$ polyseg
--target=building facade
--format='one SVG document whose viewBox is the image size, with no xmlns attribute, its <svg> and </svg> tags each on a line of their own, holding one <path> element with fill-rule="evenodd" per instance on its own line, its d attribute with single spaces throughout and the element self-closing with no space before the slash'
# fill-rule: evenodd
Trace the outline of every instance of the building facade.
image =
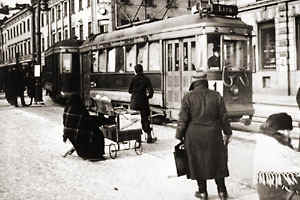
<svg viewBox="0 0 300 200">
<path fill-rule="evenodd" d="M 300 68 L 300 5 L 300 1 L 296 0 L 277 0 L 273 1 L 267 0 L 263 1 L 253 0 L 244 0 L 242 1 L 238 1 L 239 11 L 239 15 L 242 19 L 244 21 L 254 27 L 253 36 L 253 40 L 255 60 L 255 64 L 253 72 L 254 93 L 281 95 L 295 95 L 300 82 L 299 72 Z"/>
</svg>

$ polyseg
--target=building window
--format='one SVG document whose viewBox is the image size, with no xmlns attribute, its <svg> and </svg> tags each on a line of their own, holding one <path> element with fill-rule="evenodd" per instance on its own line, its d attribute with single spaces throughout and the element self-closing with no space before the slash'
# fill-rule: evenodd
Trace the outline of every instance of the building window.
<svg viewBox="0 0 300 200">
<path fill-rule="evenodd" d="M 68 13 L 68 5 L 66 1 L 64 4 L 64 17 L 67 17 Z"/>
<path fill-rule="evenodd" d="M 26 33 L 26 23 L 27 22 L 23 21 L 23 32 Z"/>
<path fill-rule="evenodd" d="M 61 7 L 59 4 L 57 7 L 57 20 L 60 20 L 61 18 Z"/>
<path fill-rule="evenodd" d="M 64 31 L 64 39 L 67 39 L 68 37 L 68 30 L 66 28 Z"/>
<path fill-rule="evenodd" d="M 87 3 L 87 7 L 90 7 L 91 5 L 91 0 L 88 0 Z"/>
<path fill-rule="evenodd" d="M 41 13 L 41 20 L 40 18 L 41 22 L 41 27 L 44 27 L 44 15 L 45 14 Z"/>
<path fill-rule="evenodd" d="M 31 54 L 31 43 L 32 42 L 28 41 L 28 54 Z"/>
<path fill-rule="evenodd" d="M 44 52 L 45 50 L 45 39 L 43 38 L 41 38 L 41 51 Z"/>
<path fill-rule="evenodd" d="M 83 7 L 82 0 L 79 0 L 79 11 L 83 10 Z"/>
<path fill-rule="evenodd" d="M 19 25 L 20 25 L 19 31 L 20 29 L 20 35 L 24 34 L 23 33 L 23 30 L 22 25 L 24 24 L 20 23 Z"/>
<path fill-rule="evenodd" d="M 89 37 L 92 33 L 92 23 L 90 22 L 88 22 L 88 35 Z"/>
<path fill-rule="evenodd" d="M 30 32 L 30 25 L 31 27 L 30 23 L 30 19 L 27 19 L 27 32 Z"/>
<path fill-rule="evenodd" d="M 71 0 L 71 6 L 70 4 L 71 8 L 71 14 L 74 14 L 75 12 L 75 4 L 74 0 Z"/>
<path fill-rule="evenodd" d="M 24 46 L 24 55 L 27 55 L 27 45 L 25 41 Z"/>
<path fill-rule="evenodd" d="M 55 33 L 52 33 L 52 45 L 55 44 L 56 39 L 55 38 Z"/>
<path fill-rule="evenodd" d="M 80 40 L 83 40 L 83 25 L 80 25 L 79 29 L 80 28 L 79 34 Z"/>
<path fill-rule="evenodd" d="M 58 33 L 58 41 L 61 41 L 62 39 L 62 35 L 60 30 Z"/>
<path fill-rule="evenodd" d="M 55 12 L 54 8 L 52 8 L 51 13 L 51 22 L 54 22 L 55 20 Z"/>
<path fill-rule="evenodd" d="M 75 38 L 76 36 L 76 31 L 75 27 L 72 27 L 71 34 L 71 38 Z"/>
<path fill-rule="evenodd" d="M 108 20 L 98 20 L 98 33 L 107 33 L 108 31 Z"/>
<path fill-rule="evenodd" d="M 154 6 L 153 1 L 154 0 L 145 0 L 142 2 L 146 4 L 146 6 Z"/>
<path fill-rule="evenodd" d="M 261 61 L 260 59 L 261 68 L 264 69 L 274 69 L 276 66 L 276 54 L 275 35 L 275 25 L 273 20 L 272 22 L 268 22 L 259 24 L 259 35 L 260 55 Z"/>
</svg>

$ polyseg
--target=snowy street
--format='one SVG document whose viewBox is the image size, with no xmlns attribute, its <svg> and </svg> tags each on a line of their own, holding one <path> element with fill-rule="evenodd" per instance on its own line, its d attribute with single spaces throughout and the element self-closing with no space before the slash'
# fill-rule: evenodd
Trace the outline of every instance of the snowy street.
<svg viewBox="0 0 300 200">
<path fill-rule="evenodd" d="M 0 145 L 0 200 L 36 200 L 40 199 L 47 200 L 127 200 L 150 199 L 165 200 L 186 200 L 195 199 L 194 194 L 197 188 L 195 181 L 188 180 L 184 177 L 177 177 L 173 155 L 173 148 L 177 141 L 174 137 L 175 128 L 154 125 L 154 131 L 160 140 L 155 144 L 143 143 L 144 151 L 142 155 L 136 155 L 134 149 L 119 151 L 116 159 L 109 158 L 107 146 L 106 150 L 107 160 L 99 162 L 91 162 L 83 160 L 75 153 L 63 159 L 62 155 L 71 147 L 70 143 L 62 143 L 62 118 L 63 108 L 52 104 L 50 100 L 42 107 L 21 107 L 17 108 L 8 105 L 5 100 L 1 98 L 0 103 L 1 136 Z M 231 199 L 255 199 L 255 191 L 252 185 L 252 153 L 254 144 L 249 133 L 242 133 L 251 139 L 247 140 L 234 138 L 229 147 L 229 168 L 231 176 L 226 179 L 228 189 Z M 218 199 L 214 181 L 209 181 L 208 190 L 210 199 Z M 107 140 L 106 145 L 112 142 Z"/>
</svg>

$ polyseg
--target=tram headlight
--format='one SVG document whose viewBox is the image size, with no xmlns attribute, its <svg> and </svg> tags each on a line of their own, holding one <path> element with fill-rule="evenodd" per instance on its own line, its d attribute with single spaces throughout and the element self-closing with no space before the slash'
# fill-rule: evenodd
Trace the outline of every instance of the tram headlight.
<svg viewBox="0 0 300 200">
<path fill-rule="evenodd" d="M 235 85 L 233 85 L 230 89 L 230 91 L 233 96 L 234 97 L 238 97 L 239 93 L 239 88 Z"/>
</svg>

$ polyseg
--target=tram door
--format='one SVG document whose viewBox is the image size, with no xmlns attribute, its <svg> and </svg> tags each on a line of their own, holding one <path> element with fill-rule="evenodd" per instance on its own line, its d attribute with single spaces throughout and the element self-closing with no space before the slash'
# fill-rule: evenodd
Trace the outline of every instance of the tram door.
<svg viewBox="0 0 300 200">
<path fill-rule="evenodd" d="M 195 42 L 194 37 L 190 39 L 185 39 L 166 41 L 165 46 L 165 64 L 166 70 L 165 68 L 166 74 L 166 104 L 168 108 L 173 109 L 179 109 L 181 105 L 181 101 L 183 96 L 188 90 L 190 85 L 191 77 L 195 68 L 194 57 L 195 59 Z"/>
<path fill-rule="evenodd" d="M 173 40 L 171 41 L 167 41 L 165 45 L 165 51 L 166 73 L 166 106 L 171 109 L 174 108 L 180 108 L 182 92 L 181 87 L 181 82 L 180 61 L 180 49 L 179 51 L 180 44 L 179 40 Z"/>
</svg>

